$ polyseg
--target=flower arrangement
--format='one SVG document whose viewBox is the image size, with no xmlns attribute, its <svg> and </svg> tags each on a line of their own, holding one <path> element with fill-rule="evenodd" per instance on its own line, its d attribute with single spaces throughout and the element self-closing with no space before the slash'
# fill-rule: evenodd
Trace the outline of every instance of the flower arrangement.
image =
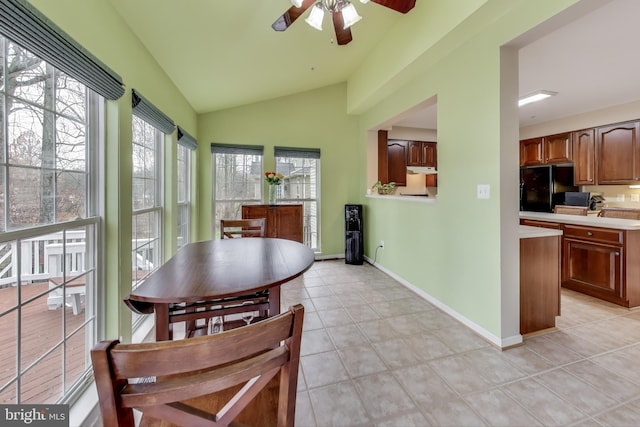
<svg viewBox="0 0 640 427">
<path fill-rule="evenodd" d="M 379 194 L 384 195 L 394 194 L 393 193 L 396 188 L 396 183 L 394 182 L 390 182 L 386 184 L 382 184 L 381 181 L 377 181 L 372 187 L 372 190 L 377 190 Z"/>
<path fill-rule="evenodd" d="M 279 185 L 283 182 L 284 176 L 283 174 L 274 172 L 265 172 L 265 178 L 266 182 L 270 185 Z"/>
</svg>

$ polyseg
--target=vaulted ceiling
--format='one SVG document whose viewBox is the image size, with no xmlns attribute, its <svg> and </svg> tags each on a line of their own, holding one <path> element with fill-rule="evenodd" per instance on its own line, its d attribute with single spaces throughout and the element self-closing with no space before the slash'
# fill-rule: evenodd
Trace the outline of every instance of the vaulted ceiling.
<svg viewBox="0 0 640 427">
<path fill-rule="evenodd" d="M 114 6 L 197 112 L 208 112 L 304 91 L 346 81 L 358 66 L 395 25 L 401 25 L 404 15 L 371 2 L 367 4 L 353 1 L 363 19 L 352 27 L 353 41 L 345 46 L 337 46 L 331 22 L 325 16 L 324 31 L 317 31 L 304 22 L 307 13 L 284 32 L 275 32 L 270 26 L 291 4 L 289 0 L 250 1 L 246 0 L 110 0 Z M 559 94 L 549 100 L 521 108 L 521 126 L 529 125 L 624 103 L 640 99 L 640 55 L 636 54 L 640 31 L 637 19 L 640 14 L 640 0 L 584 0 L 575 17 L 568 12 L 561 22 L 547 27 L 543 35 L 538 34 L 520 50 L 520 91 L 522 95 L 539 89 L 555 91 Z M 435 106 L 402 117 L 401 125 L 417 127 L 435 127 Z M 425 0 L 417 0 L 416 8 L 420 7 Z"/>
</svg>

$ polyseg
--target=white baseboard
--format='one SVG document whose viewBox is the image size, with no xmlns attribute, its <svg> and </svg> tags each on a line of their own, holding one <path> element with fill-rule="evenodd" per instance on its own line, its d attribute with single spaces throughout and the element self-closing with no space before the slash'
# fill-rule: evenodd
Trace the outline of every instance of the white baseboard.
<svg viewBox="0 0 640 427">
<path fill-rule="evenodd" d="M 510 347 L 519 345 L 523 343 L 523 338 L 521 334 L 516 335 L 504 338 L 500 338 L 459 313 L 421 289 L 415 286 L 401 277 L 377 263 L 374 264 L 370 258 L 365 257 L 365 260 L 375 267 L 393 278 L 401 284 L 424 299 L 466 326 L 491 343 L 501 349 L 505 349 Z"/>
</svg>

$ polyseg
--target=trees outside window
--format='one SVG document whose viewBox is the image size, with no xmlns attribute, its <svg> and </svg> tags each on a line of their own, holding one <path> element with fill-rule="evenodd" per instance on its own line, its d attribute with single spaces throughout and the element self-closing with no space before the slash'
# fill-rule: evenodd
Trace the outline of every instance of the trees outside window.
<svg viewBox="0 0 640 427">
<path fill-rule="evenodd" d="M 98 162 L 100 146 L 97 115 L 102 99 L 79 82 L 13 42 L 0 37 L 0 329 L 3 335 L 2 358 L 0 373 L 0 404 L 65 402 L 90 374 L 89 352 L 96 341 L 96 325 L 98 269 L 97 254 L 102 245 L 98 231 Z"/>
</svg>

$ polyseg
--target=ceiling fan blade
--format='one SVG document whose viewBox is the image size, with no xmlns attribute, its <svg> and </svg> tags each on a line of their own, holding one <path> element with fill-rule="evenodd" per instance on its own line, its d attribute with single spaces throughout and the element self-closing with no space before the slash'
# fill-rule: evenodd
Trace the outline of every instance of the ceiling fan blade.
<svg viewBox="0 0 640 427">
<path fill-rule="evenodd" d="M 342 15 L 340 12 L 332 12 L 333 19 L 333 23 L 335 31 L 337 43 L 339 45 L 345 45 L 352 41 L 352 37 L 350 29 L 351 28 L 343 29 L 344 23 Z"/>
<path fill-rule="evenodd" d="M 373 2 L 391 9 L 399 12 L 405 14 L 415 7 L 415 0 L 370 0 Z"/>
<path fill-rule="evenodd" d="M 276 31 L 284 31 L 304 13 L 308 8 L 314 4 L 316 0 L 304 0 L 300 8 L 293 6 L 291 7 L 281 16 L 272 24 L 272 28 Z"/>
</svg>

